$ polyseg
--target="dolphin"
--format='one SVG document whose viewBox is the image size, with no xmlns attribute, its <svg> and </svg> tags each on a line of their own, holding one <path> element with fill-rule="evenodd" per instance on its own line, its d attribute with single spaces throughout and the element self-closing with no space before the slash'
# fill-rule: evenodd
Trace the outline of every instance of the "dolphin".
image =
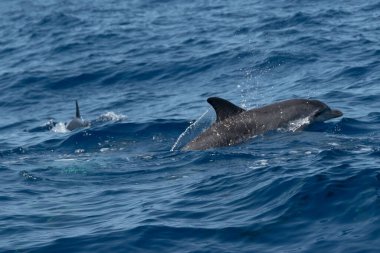
<svg viewBox="0 0 380 253">
<path fill-rule="evenodd" d="M 70 131 L 75 130 L 75 129 L 89 126 L 90 123 L 89 122 L 82 119 L 80 113 L 78 102 L 76 99 L 76 114 L 74 118 L 68 123 L 67 123 L 65 127 Z"/>
<path fill-rule="evenodd" d="M 204 150 L 212 148 L 236 145 L 250 138 L 276 129 L 289 127 L 291 123 L 300 120 L 305 119 L 306 123 L 298 129 L 303 129 L 305 126 L 314 122 L 323 122 L 327 120 L 339 117 L 343 115 L 342 111 L 332 109 L 324 103 L 318 100 L 302 99 L 294 99 L 278 102 L 258 108 L 247 110 L 241 108 L 226 100 L 216 97 L 211 97 L 206 100 L 214 109 L 216 113 L 216 121 L 211 126 L 185 146 L 182 150 Z"/>
</svg>

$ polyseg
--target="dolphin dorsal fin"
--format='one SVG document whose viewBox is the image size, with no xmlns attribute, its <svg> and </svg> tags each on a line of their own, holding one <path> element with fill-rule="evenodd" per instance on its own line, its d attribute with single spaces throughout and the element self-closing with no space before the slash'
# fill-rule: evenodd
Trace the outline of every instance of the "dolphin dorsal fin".
<svg viewBox="0 0 380 253">
<path fill-rule="evenodd" d="M 216 97 L 211 97 L 207 99 L 207 101 L 214 109 L 216 113 L 217 117 L 216 121 L 219 122 L 224 120 L 227 118 L 231 117 L 231 116 L 239 114 L 245 111 L 245 110 L 224 99 Z"/>
<path fill-rule="evenodd" d="M 76 118 L 81 118 L 79 107 L 77 99 L 75 102 L 76 102 Z"/>
</svg>

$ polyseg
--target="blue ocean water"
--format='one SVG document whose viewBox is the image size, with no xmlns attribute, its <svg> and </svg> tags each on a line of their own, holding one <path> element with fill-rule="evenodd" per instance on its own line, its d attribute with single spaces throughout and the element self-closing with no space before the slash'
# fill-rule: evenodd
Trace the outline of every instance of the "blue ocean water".
<svg viewBox="0 0 380 253">
<path fill-rule="evenodd" d="M 0 252 L 379 252 L 380 242 L 380 7 L 379 1 L 315 1 L 291 0 L 257 1 L 239 0 L 233 1 L 109 0 L 105 1 L 43 0 L 0 1 Z M 172 148 L 181 134 L 185 132 L 191 123 L 201 117 L 210 120 L 214 117 L 206 100 L 209 96 L 220 96 L 247 108 L 259 106 L 285 99 L 301 97 L 318 99 L 344 112 L 344 117 L 316 125 L 302 132 L 281 131 L 254 138 L 238 146 L 193 152 L 186 152 Z M 79 101 L 83 118 L 92 122 L 90 127 L 66 132 L 63 125 L 75 115 L 75 99 Z"/>
</svg>

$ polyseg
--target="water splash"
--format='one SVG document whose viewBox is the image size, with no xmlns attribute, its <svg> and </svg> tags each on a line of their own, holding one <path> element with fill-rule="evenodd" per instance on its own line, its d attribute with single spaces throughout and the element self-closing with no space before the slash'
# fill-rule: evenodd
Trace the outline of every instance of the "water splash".
<svg viewBox="0 0 380 253">
<path fill-rule="evenodd" d="M 66 133 L 71 132 L 66 128 L 65 123 L 61 122 L 59 122 L 50 130 L 56 133 Z"/>
<path fill-rule="evenodd" d="M 118 114 L 111 111 L 112 112 L 107 112 L 103 114 L 101 114 L 97 120 L 98 121 L 103 121 L 101 122 L 108 121 L 121 121 L 127 119 L 127 116 L 122 114 Z"/>
<path fill-rule="evenodd" d="M 216 117 L 214 112 L 213 114 L 211 108 L 204 113 L 194 122 L 188 127 L 186 129 L 183 133 L 182 132 L 174 144 L 171 149 L 171 151 L 178 150 L 189 142 L 197 136 L 207 128 L 214 122 Z"/>
</svg>

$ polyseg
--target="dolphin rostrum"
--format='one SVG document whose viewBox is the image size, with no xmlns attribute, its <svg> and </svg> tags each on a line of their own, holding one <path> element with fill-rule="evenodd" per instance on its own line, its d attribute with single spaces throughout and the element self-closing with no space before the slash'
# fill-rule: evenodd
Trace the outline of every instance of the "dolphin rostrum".
<svg viewBox="0 0 380 253">
<path fill-rule="evenodd" d="M 77 100 L 76 101 L 76 114 L 74 118 L 68 123 L 66 124 L 66 128 L 70 131 L 74 130 L 75 129 L 89 126 L 89 122 L 82 119 L 80 113 L 79 106 Z"/>
<path fill-rule="evenodd" d="M 183 150 L 205 150 L 211 148 L 235 145 L 255 136 L 265 133 L 269 131 L 288 127 L 294 121 L 305 119 L 305 125 L 315 122 L 321 122 L 344 115 L 341 111 L 332 109 L 322 102 L 317 100 L 301 99 L 293 99 L 275 103 L 259 108 L 247 110 L 243 109 L 224 99 L 216 97 L 211 97 L 206 100 L 214 109 L 216 113 L 216 121 L 211 126 L 185 146 Z"/>
</svg>

